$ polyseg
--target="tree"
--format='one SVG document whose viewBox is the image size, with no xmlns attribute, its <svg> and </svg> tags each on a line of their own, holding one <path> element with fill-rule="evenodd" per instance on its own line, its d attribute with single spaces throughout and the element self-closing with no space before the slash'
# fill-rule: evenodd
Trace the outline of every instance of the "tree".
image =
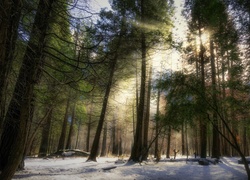
<svg viewBox="0 0 250 180">
<path fill-rule="evenodd" d="M 53 112 L 51 109 L 48 113 L 49 113 L 47 118 L 45 122 L 45 124 L 42 130 L 42 135 L 41 144 L 39 150 L 39 157 L 42 157 L 47 156 L 48 152 L 49 154 L 49 137 L 51 128 L 51 124 Z"/>
<path fill-rule="evenodd" d="M 72 139 L 74 134 L 74 130 L 75 120 L 76 119 L 75 114 L 76 104 L 75 102 L 72 108 L 72 114 L 70 127 L 67 141 L 66 148 L 67 149 L 72 149 L 73 145 L 72 144 Z"/>
<path fill-rule="evenodd" d="M 106 123 L 105 121 L 103 134 L 102 147 L 100 156 L 103 156 L 101 157 L 106 156 L 107 150 L 106 145 L 107 147 L 107 122 Z"/>
<path fill-rule="evenodd" d="M 68 97 L 66 103 L 66 107 L 64 117 L 61 131 L 60 136 L 59 142 L 58 146 L 57 151 L 63 150 L 63 151 L 65 150 L 66 142 L 67 127 L 69 115 L 70 101 L 70 97 Z"/>
<path fill-rule="evenodd" d="M 124 17 L 122 13 L 120 17 L 114 15 L 113 16 L 111 12 L 107 12 L 107 14 L 105 14 L 105 12 L 102 14 L 107 16 L 105 17 L 112 21 L 113 22 L 118 20 L 119 25 L 118 28 L 120 29 L 116 29 L 115 24 L 116 26 L 116 23 L 110 24 L 110 29 L 115 31 L 108 32 L 110 33 L 114 33 L 116 34 L 115 35 L 110 43 L 108 48 L 110 48 L 111 53 L 109 65 L 110 74 L 109 75 L 107 84 L 104 97 L 103 100 L 102 108 L 97 128 L 96 132 L 89 157 L 88 156 L 88 161 L 96 161 L 96 158 L 98 154 L 99 144 L 101 132 L 102 130 L 105 117 L 110 91 L 112 87 L 113 79 L 115 71 L 117 61 L 119 57 L 120 48 L 122 43 L 122 41 L 126 31 Z M 109 19 L 109 17 L 113 18 L 115 19 Z M 119 33 L 117 35 L 116 32 L 117 32 Z"/>
<path fill-rule="evenodd" d="M 54 0 L 50 0 L 46 2 L 40 0 L 39 3 L 27 48 L 23 60 L 22 67 L 21 67 L 13 95 L 6 116 L 4 124 L 4 130 L 1 137 L 0 156 L 0 162 L 1 160 L 0 168 L 2 172 L 0 176 L 0 179 L 11 179 L 20 162 L 21 162 L 25 147 L 27 135 L 27 131 L 26 128 L 30 121 L 30 112 L 32 105 L 34 92 L 34 88 L 35 84 L 39 81 L 41 75 L 41 71 L 40 66 L 42 66 L 43 61 L 44 57 L 43 51 L 47 29 L 49 25 L 50 14 L 52 10 L 52 5 L 54 4 Z"/>
<path fill-rule="evenodd" d="M 207 98 L 206 87 L 208 86 L 205 82 L 206 78 L 205 77 L 206 61 L 208 54 L 208 47 L 206 47 L 203 37 L 205 33 L 209 34 L 210 38 L 210 56 L 211 64 L 212 94 L 212 98 L 215 106 L 217 107 L 216 86 L 217 86 L 216 81 L 215 62 L 213 41 L 211 38 L 213 37 L 213 33 L 216 32 L 216 28 L 221 24 L 223 17 L 225 20 L 225 8 L 221 2 L 215 0 L 204 3 L 199 0 L 192 1 L 186 2 L 187 7 L 191 10 L 190 14 L 191 18 L 189 22 L 190 23 L 191 31 L 197 32 L 198 41 L 197 45 L 198 47 L 198 60 L 200 63 L 200 72 L 201 84 L 200 91 L 202 95 L 197 98 L 201 101 L 202 106 L 202 113 L 200 117 L 200 132 L 201 136 L 200 143 L 201 147 L 200 148 L 201 152 L 200 153 L 202 158 L 206 158 L 207 147 L 207 119 L 206 114 L 208 110 L 205 103 L 202 104 L 204 102 L 203 98 Z M 213 152 L 212 156 L 219 158 L 219 136 L 214 127 L 213 134 L 213 148 L 212 152 Z M 214 126 L 217 126 L 218 123 L 216 113 L 214 113 L 214 122 L 215 120 Z"/>
<path fill-rule="evenodd" d="M 139 39 L 140 48 L 139 49 L 141 53 L 141 76 L 139 102 L 138 101 L 137 115 L 136 130 L 134 139 L 134 143 L 131 154 L 130 160 L 137 162 L 141 162 L 147 153 L 148 148 L 143 147 L 143 128 L 145 113 L 144 115 L 145 102 L 146 90 L 145 92 L 146 86 L 146 70 L 147 54 L 152 46 L 157 44 L 161 42 L 162 43 L 166 43 L 169 39 L 170 31 L 169 33 L 170 25 L 170 21 L 168 18 L 171 13 L 171 3 L 166 1 L 154 1 L 154 2 L 146 0 L 139 0 L 134 7 L 140 11 L 135 11 L 135 15 L 138 20 L 139 24 L 139 29 L 138 27 L 139 34 L 136 35 Z M 146 27 L 152 26 L 159 27 L 156 29 L 151 29 Z M 147 129 L 144 130 L 147 131 Z"/>
<path fill-rule="evenodd" d="M 18 36 L 18 31 L 19 21 L 21 17 L 21 13 L 23 6 L 23 1 L 21 0 L 16 0 L 10 1 L 6 0 L 2 0 L 0 3 L 1 12 L 0 13 L 0 43 L 2 47 L 0 51 L 0 136 L 2 132 L 2 126 L 4 121 L 6 106 L 7 105 L 6 101 L 6 97 L 4 94 L 6 90 L 7 86 L 7 81 L 10 70 L 14 59 L 16 43 Z"/>
</svg>

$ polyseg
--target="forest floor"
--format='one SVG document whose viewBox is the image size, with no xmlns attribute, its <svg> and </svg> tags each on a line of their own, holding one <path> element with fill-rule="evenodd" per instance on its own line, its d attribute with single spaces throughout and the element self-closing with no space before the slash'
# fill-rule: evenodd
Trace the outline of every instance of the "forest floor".
<svg viewBox="0 0 250 180">
<path fill-rule="evenodd" d="M 27 158 L 25 161 L 25 170 L 17 172 L 13 178 L 13 180 L 19 179 L 28 180 L 124 180 L 157 180 L 170 179 L 179 180 L 183 179 L 188 180 L 198 180 L 202 179 L 209 180 L 219 180 L 223 179 L 226 180 L 230 179 L 237 180 L 242 180 L 247 179 L 247 177 L 243 164 L 238 164 L 238 157 L 225 157 L 221 158 L 221 162 L 216 165 L 212 164 L 205 166 L 199 165 L 198 162 L 190 161 L 186 161 L 186 158 L 179 156 L 175 160 L 163 158 L 160 162 L 156 163 L 152 161 L 140 163 L 142 164 L 126 162 L 126 160 L 118 160 L 118 158 L 98 158 L 96 162 L 86 162 L 87 158 L 73 157 L 44 159 L 38 158 Z"/>
</svg>

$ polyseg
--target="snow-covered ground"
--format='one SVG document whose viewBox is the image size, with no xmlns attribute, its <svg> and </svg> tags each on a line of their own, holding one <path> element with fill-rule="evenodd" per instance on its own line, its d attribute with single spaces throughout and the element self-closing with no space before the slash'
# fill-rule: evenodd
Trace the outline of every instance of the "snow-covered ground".
<svg viewBox="0 0 250 180">
<path fill-rule="evenodd" d="M 223 161 L 217 165 L 201 166 L 197 162 L 187 161 L 182 157 L 177 157 L 176 161 L 172 162 L 166 159 L 163 159 L 158 163 L 151 162 L 139 164 L 125 163 L 118 161 L 118 158 L 98 158 L 96 162 L 86 162 L 86 158 L 65 158 L 49 159 L 27 158 L 25 162 L 25 170 L 16 173 L 13 179 L 36 180 L 124 180 L 161 180 L 165 179 L 174 180 L 182 179 L 189 180 L 194 179 L 198 180 L 202 179 L 207 180 L 241 180 L 248 179 L 243 165 L 237 163 L 238 158 L 232 158 L 224 157 L 220 160 Z M 112 168 L 110 169 L 104 169 L 106 168 Z"/>
</svg>

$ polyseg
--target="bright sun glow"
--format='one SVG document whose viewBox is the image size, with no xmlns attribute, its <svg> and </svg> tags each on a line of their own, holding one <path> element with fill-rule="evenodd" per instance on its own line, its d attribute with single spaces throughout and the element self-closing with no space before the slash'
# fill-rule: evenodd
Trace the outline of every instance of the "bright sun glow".
<svg viewBox="0 0 250 180">
<path fill-rule="evenodd" d="M 209 33 L 207 32 L 203 32 L 202 36 L 201 34 L 201 39 L 197 34 L 196 39 L 196 45 L 198 49 L 199 52 L 200 49 L 201 42 L 203 46 L 204 45 L 205 45 L 209 43 Z"/>
</svg>

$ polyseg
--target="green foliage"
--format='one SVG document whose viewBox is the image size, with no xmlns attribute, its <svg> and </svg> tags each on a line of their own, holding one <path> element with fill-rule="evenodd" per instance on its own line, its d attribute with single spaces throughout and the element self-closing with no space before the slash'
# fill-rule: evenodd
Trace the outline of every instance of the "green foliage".
<svg viewBox="0 0 250 180">
<path fill-rule="evenodd" d="M 199 108 L 201 107 L 199 103 L 196 99 L 199 93 L 199 89 L 196 89 L 197 85 L 199 82 L 195 76 L 190 75 L 186 75 L 180 72 L 176 72 L 172 74 L 165 74 L 163 78 L 164 79 L 159 80 L 157 87 L 161 89 L 164 93 L 166 98 L 166 114 L 161 118 L 165 124 L 171 125 L 173 128 L 178 130 L 183 123 L 186 122 L 191 123 L 195 116 L 196 116 L 203 110 Z"/>
<path fill-rule="evenodd" d="M 77 105 L 76 106 L 76 111 L 75 116 L 76 120 L 76 124 L 83 125 L 84 123 L 84 121 L 85 123 L 87 119 L 87 115 L 86 108 L 83 102 L 82 101 L 78 101 Z"/>
</svg>

